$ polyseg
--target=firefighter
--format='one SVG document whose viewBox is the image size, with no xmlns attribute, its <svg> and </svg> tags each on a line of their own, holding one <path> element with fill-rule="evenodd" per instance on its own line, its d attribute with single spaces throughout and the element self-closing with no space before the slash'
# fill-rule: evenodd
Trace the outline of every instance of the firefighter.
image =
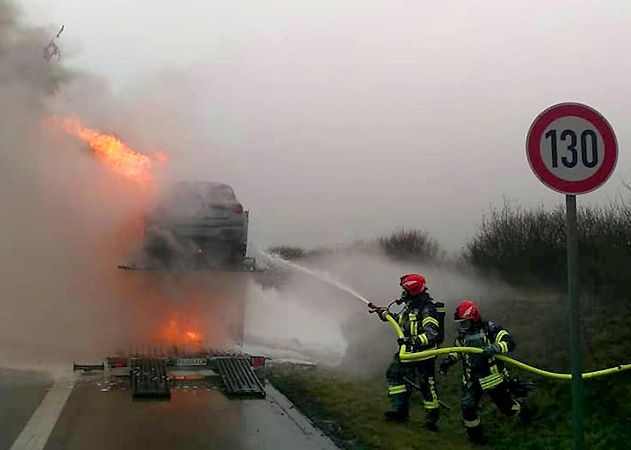
<svg viewBox="0 0 631 450">
<path fill-rule="evenodd" d="M 454 346 L 473 347 L 483 348 L 483 353 L 450 353 L 446 359 L 440 364 L 439 372 L 446 376 L 447 370 L 461 358 L 463 363 L 461 409 L 464 425 L 471 441 L 478 443 L 486 443 L 478 415 L 479 403 L 483 394 L 487 393 L 500 411 L 507 416 L 520 416 L 526 421 L 532 416 L 532 411 L 524 406 L 511 392 L 511 382 L 507 371 L 502 362 L 496 359 L 494 355 L 505 354 L 514 350 L 516 345 L 509 332 L 494 322 L 482 320 L 478 306 L 470 300 L 462 300 L 457 307 L 454 316 L 455 321 L 460 325 Z"/>
<path fill-rule="evenodd" d="M 381 319 L 385 321 L 387 314 L 391 314 L 401 327 L 404 333 L 404 337 L 397 340 L 398 345 L 406 345 L 407 351 L 420 351 L 437 348 L 438 344 L 442 341 L 443 332 L 441 324 L 444 320 L 444 313 L 440 314 L 436 309 L 445 305 L 439 302 L 435 303 L 428 293 L 425 278 L 418 274 L 409 274 L 401 277 L 400 282 L 402 293 L 401 298 L 395 302 L 406 304 L 402 311 L 397 314 L 391 313 L 385 308 L 379 308 L 378 312 Z M 429 430 L 437 431 L 437 424 L 439 417 L 439 403 L 435 385 L 435 357 L 430 357 L 419 361 L 402 363 L 397 352 L 386 374 L 390 407 L 385 413 L 385 419 L 395 421 L 406 421 L 408 417 L 411 383 L 415 380 L 421 391 L 424 408 L 426 412 L 425 424 Z"/>
</svg>

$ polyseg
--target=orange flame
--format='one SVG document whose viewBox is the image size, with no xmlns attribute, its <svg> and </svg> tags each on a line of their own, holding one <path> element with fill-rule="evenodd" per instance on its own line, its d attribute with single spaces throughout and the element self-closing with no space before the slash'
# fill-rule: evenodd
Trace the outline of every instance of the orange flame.
<svg viewBox="0 0 631 450">
<path fill-rule="evenodd" d="M 163 163 L 167 158 L 166 154 L 159 152 L 149 156 L 134 150 L 115 136 L 89 128 L 83 126 L 77 117 L 67 117 L 58 119 L 53 119 L 53 123 L 58 125 L 65 132 L 87 143 L 94 152 L 97 158 L 116 173 L 136 182 L 145 183 L 152 180 L 152 167 L 154 162 Z"/>
<path fill-rule="evenodd" d="M 199 342 L 201 341 L 201 337 L 200 333 L 195 332 L 191 331 L 188 331 L 184 334 L 193 342 Z"/>
<path fill-rule="evenodd" d="M 201 332 L 183 328 L 177 319 L 171 319 L 160 329 L 159 336 L 160 340 L 173 345 L 185 346 L 193 344 L 200 344 L 203 340 L 203 336 Z"/>
</svg>

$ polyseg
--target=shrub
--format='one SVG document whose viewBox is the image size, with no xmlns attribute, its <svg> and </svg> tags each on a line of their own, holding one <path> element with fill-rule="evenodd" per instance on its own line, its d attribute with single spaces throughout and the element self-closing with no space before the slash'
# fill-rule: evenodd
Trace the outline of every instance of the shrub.
<svg viewBox="0 0 631 450">
<path fill-rule="evenodd" d="M 283 246 L 275 246 L 268 249 L 269 253 L 277 255 L 286 260 L 295 260 L 304 258 L 308 253 L 300 247 L 294 246 L 281 245 Z"/>
<path fill-rule="evenodd" d="M 563 286 L 566 278 L 565 223 L 565 213 L 563 208 L 547 209 L 540 207 L 528 210 L 506 203 L 499 209 L 493 209 L 484 217 L 476 235 L 466 244 L 464 258 L 475 267 L 498 274 L 509 282 L 521 284 L 537 281 L 556 286 Z M 627 205 L 614 204 L 603 207 L 580 208 L 578 215 L 579 267 L 582 284 L 590 286 L 597 292 L 606 289 L 625 289 L 631 285 L 631 211 Z"/>
<path fill-rule="evenodd" d="M 419 230 L 410 230 L 402 229 L 378 238 L 378 243 L 381 249 L 389 256 L 396 259 L 409 260 L 424 260 L 435 259 L 442 256 L 442 251 L 437 241 L 426 232 Z"/>
</svg>

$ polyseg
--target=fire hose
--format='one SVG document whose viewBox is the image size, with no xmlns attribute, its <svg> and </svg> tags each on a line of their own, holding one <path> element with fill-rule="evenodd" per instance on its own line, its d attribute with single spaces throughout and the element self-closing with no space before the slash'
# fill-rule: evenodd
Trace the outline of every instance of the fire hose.
<svg viewBox="0 0 631 450">
<path fill-rule="evenodd" d="M 421 360 L 436 356 L 452 353 L 482 353 L 483 349 L 475 347 L 448 347 L 428 350 L 417 352 L 408 351 L 407 346 L 404 344 L 400 346 L 399 355 L 401 362 L 412 362 Z M 546 377 L 561 380 L 571 380 L 573 375 L 566 373 L 558 373 L 545 370 L 529 365 L 505 355 L 495 355 L 496 359 L 503 361 L 516 367 L 535 374 Z M 582 373 L 582 379 L 589 379 L 613 374 L 629 370 L 631 370 L 631 364 L 623 364 L 617 366 L 605 369 Z M 370 312 L 374 312 L 383 311 L 384 317 L 390 324 L 394 330 L 398 338 L 404 338 L 404 334 L 401 328 L 397 322 L 392 316 L 388 308 L 383 308 L 377 307 L 371 303 L 369 304 Z"/>
</svg>

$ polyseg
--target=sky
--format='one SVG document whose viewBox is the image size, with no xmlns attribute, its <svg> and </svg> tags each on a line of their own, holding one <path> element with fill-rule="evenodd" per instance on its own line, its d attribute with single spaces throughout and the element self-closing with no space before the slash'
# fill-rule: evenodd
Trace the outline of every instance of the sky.
<svg viewBox="0 0 631 450">
<path fill-rule="evenodd" d="M 631 137 L 630 115 L 631 31 L 631 1 L 430 1 L 322 0 L 315 2 L 280 0 L 256 1 L 74 0 L 22 0 L 25 17 L 30 23 L 49 26 L 52 36 L 62 23 L 66 28 L 59 41 L 64 63 L 98 76 L 133 118 L 120 125 L 124 134 L 142 145 L 158 147 L 173 154 L 170 162 L 174 177 L 223 181 L 231 184 L 251 214 L 253 244 L 265 247 L 272 244 L 327 245 L 372 237 L 401 227 L 426 229 L 449 249 L 456 251 L 473 235 L 485 211 L 507 199 L 526 205 L 561 205 L 563 197 L 543 186 L 531 172 L 525 153 L 525 138 L 532 120 L 547 106 L 564 101 L 579 101 L 597 108 L 614 127 L 620 148 L 616 172 L 601 190 L 579 197 L 579 204 L 603 203 L 627 194 L 622 182 L 629 179 L 627 145 Z M 89 91 L 74 99 L 78 112 L 94 101 Z M 116 116 L 116 108 L 104 108 L 103 115 Z M 102 122 L 111 127 L 117 120 L 112 116 Z"/>
</svg>

